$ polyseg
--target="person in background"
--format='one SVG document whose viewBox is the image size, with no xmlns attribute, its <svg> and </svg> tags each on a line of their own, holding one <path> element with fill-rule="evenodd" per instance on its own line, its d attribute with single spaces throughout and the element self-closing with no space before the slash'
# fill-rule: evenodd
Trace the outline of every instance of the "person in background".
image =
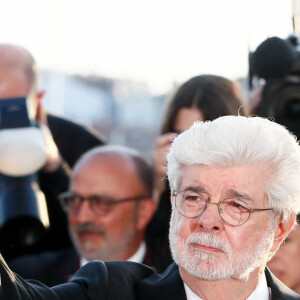
<svg viewBox="0 0 300 300">
<path fill-rule="evenodd" d="M 239 84 L 223 77 L 215 75 L 199 75 L 190 79 L 182 84 L 171 98 L 167 104 L 165 115 L 162 125 L 161 134 L 158 138 L 152 156 L 155 178 L 154 197 L 158 204 L 158 208 L 153 219 L 149 225 L 147 232 L 147 238 L 152 245 L 153 251 L 157 251 L 159 257 L 165 257 L 164 262 L 171 263 L 172 261 L 169 249 L 168 238 L 169 224 L 171 208 L 170 200 L 170 191 L 168 187 L 168 181 L 166 177 L 166 155 L 170 147 L 172 141 L 179 133 L 184 131 L 190 127 L 195 121 L 199 121 L 213 120 L 221 116 L 230 115 L 238 115 L 247 116 L 248 114 L 245 102 L 244 104 Z"/>
<path fill-rule="evenodd" d="M 152 198 L 153 177 L 152 168 L 137 151 L 127 147 L 108 145 L 95 148 L 85 153 L 74 166 L 69 191 L 60 196 L 62 205 L 68 216 L 70 234 L 77 253 L 73 250 L 68 250 L 57 252 L 48 252 L 33 256 L 20 257 L 10 262 L 10 268 L 25 278 L 32 278 L 37 279 L 50 286 L 67 282 L 79 267 L 93 260 L 111 261 L 116 260 L 128 260 L 146 264 L 158 271 L 162 271 L 158 261 L 144 241 L 146 227 L 152 217 L 157 205 Z"/>
<path fill-rule="evenodd" d="M 61 208 L 57 198 L 58 194 L 67 189 L 69 182 L 69 172 L 78 158 L 86 151 L 96 146 L 106 144 L 105 138 L 87 128 L 75 123 L 48 113 L 44 110 L 42 102 L 45 91 L 38 91 L 38 74 L 36 62 L 30 52 L 21 46 L 9 44 L 0 44 L 0 99 L 7 99 L 17 97 L 26 97 L 29 110 L 30 116 L 38 121 L 45 128 L 48 151 L 48 160 L 38 173 L 38 178 L 40 187 L 46 198 L 50 222 L 50 229 L 39 243 L 29 248 L 18 248 L 13 245 L 8 245 L 0 240 L 0 248 L 2 253 L 8 260 L 23 254 L 70 247 L 71 243 L 68 233 L 66 216 Z"/>
<path fill-rule="evenodd" d="M 267 265 L 275 276 L 279 279 L 286 285 L 290 288 L 300 294 L 300 274 L 299 270 L 300 266 L 300 251 L 299 253 L 300 245 L 300 226 L 299 228 L 300 215 L 297 215 L 297 224 L 294 229 L 290 233 L 283 243 L 280 247 L 275 256 L 269 261 Z"/>
<path fill-rule="evenodd" d="M 169 239 L 174 262 L 163 274 L 159 275 L 145 265 L 129 262 L 103 262 L 93 261 L 82 267 L 69 283 L 50 288 L 35 281 L 25 281 L 11 271 L 0 256 L 0 272 L 1 280 L 0 293 L 2 299 L 27 300 L 88 300 L 134 300 L 155 300 L 159 299 L 190 300 L 284 300 L 293 300 L 300 299 L 300 295 L 288 288 L 270 272 L 266 265 L 268 261 L 276 252 L 295 224 L 296 216 L 300 211 L 300 149 L 296 138 L 284 127 L 270 120 L 257 117 L 225 116 L 212 121 L 195 123 L 191 128 L 183 132 L 174 140 L 167 158 L 168 164 L 168 176 L 171 188 L 172 209 Z"/>
</svg>

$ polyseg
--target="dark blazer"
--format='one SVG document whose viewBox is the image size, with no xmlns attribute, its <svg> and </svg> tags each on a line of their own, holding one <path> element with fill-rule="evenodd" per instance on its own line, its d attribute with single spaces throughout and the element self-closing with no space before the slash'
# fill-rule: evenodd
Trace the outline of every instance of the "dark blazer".
<svg viewBox="0 0 300 300">
<path fill-rule="evenodd" d="M 1 256 L 0 263 L 0 274 L 1 278 L 0 299 L 11 300 L 113 300 L 157 300 L 162 299 L 171 300 L 186 300 L 186 296 L 183 283 L 179 274 L 178 268 L 176 264 L 172 264 L 163 274 L 159 275 L 145 265 L 129 262 L 92 262 L 81 268 L 69 283 L 51 288 L 48 288 L 42 284 L 34 281 L 25 281 L 9 269 Z M 272 292 L 272 300 L 291 300 L 300 299 L 300 296 L 286 287 L 266 269 L 266 275 L 268 284 Z"/>
<path fill-rule="evenodd" d="M 97 146 L 106 144 L 107 142 L 105 138 L 97 132 L 90 127 L 85 126 L 71 121 L 67 119 L 56 116 L 48 113 L 47 116 L 48 125 L 53 137 L 54 141 L 58 148 L 60 153 L 68 165 L 72 168 L 81 155 L 87 151 Z"/>
<path fill-rule="evenodd" d="M 80 260 L 75 250 L 71 248 L 63 250 L 50 252 L 43 252 L 38 254 L 32 255 L 27 255 L 16 258 L 8 262 L 8 264 L 12 271 L 13 271 L 21 276 L 25 279 L 34 279 L 40 281 L 48 286 L 52 286 L 68 282 L 71 278 L 78 270 L 80 266 Z"/>
<path fill-rule="evenodd" d="M 8 262 L 8 264 L 12 271 L 18 274 L 25 279 L 35 279 L 51 287 L 52 286 L 64 283 L 69 282 L 71 278 L 78 270 L 80 266 L 80 258 L 74 249 L 67 249 L 53 252 L 43 252 L 38 254 L 21 256 Z M 166 267 L 165 264 L 161 265 L 162 259 L 154 254 L 147 245 L 147 252 L 142 263 L 152 268 L 158 273 L 162 273 Z"/>
</svg>

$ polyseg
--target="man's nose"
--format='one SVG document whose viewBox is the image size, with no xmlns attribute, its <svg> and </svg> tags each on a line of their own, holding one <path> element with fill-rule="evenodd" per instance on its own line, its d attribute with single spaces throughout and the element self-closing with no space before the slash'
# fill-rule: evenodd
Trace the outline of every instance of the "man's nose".
<svg viewBox="0 0 300 300">
<path fill-rule="evenodd" d="M 220 216 L 219 211 L 219 207 L 218 203 L 212 202 L 207 202 L 206 207 L 202 213 L 200 214 L 198 223 L 201 227 L 207 231 L 215 231 L 222 230 L 224 225 L 222 218 Z"/>
<path fill-rule="evenodd" d="M 92 209 L 91 208 L 90 202 L 86 200 L 84 200 L 81 205 L 78 212 L 76 217 L 78 222 L 85 223 L 85 222 L 89 222 L 95 218 L 95 215 Z"/>
</svg>

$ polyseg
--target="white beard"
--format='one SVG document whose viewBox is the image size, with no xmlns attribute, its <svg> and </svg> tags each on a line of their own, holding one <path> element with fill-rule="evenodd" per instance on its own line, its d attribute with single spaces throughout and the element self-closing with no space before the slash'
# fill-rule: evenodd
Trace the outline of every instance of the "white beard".
<svg viewBox="0 0 300 300">
<path fill-rule="evenodd" d="M 174 209 L 172 213 L 170 224 L 170 229 L 169 238 L 171 251 L 174 261 L 181 267 L 191 274 L 199 278 L 207 280 L 216 280 L 230 278 L 234 278 L 243 279 L 248 277 L 251 272 L 267 262 L 270 256 L 270 250 L 273 244 L 274 236 L 274 229 L 272 222 L 259 243 L 252 248 L 245 247 L 237 254 L 233 253 L 230 245 L 217 235 L 209 233 L 192 233 L 184 240 L 180 237 L 179 232 L 182 225 L 183 217 Z M 196 243 L 220 249 L 222 253 L 207 253 L 191 246 Z"/>
</svg>

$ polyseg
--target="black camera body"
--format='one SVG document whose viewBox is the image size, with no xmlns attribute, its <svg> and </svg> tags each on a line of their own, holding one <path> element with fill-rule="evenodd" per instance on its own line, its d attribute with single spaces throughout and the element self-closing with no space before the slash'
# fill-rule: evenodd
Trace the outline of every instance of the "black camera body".
<svg viewBox="0 0 300 300">
<path fill-rule="evenodd" d="M 288 77 L 283 79 L 271 80 L 267 81 L 264 87 L 262 94 L 262 98 L 260 106 L 256 114 L 263 117 L 272 117 L 278 123 L 283 125 L 300 139 L 300 75 L 299 77 L 291 78 Z"/>
<path fill-rule="evenodd" d="M 25 97 L 17 97 L 19 98 L 14 98 L 2 99 L 0 103 L 0 129 L 8 129 L 28 127 L 32 125 L 32 123 L 29 117 L 28 112 L 27 105 L 27 101 Z"/>
<path fill-rule="evenodd" d="M 29 247 L 36 243 L 41 239 L 49 225 L 48 211 L 44 194 L 40 191 L 36 173 L 41 166 L 45 163 L 46 157 L 45 139 L 36 121 L 30 120 L 27 107 L 27 100 L 24 96 L 18 98 L 0 99 L 0 238 L 0 246 L 4 244 L 19 247 Z"/>
<path fill-rule="evenodd" d="M 250 73 L 259 78 L 263 78 L 265 82 L 262 92 L 260 103 L 254 114 L 263 117 L 269 117 L 274 119 L 278 123 L 283 125 L 300 139 L 300 54 L 298 40 L 295 36 L 291 36 L 284 40 L 274 37 L 268 39 L 258 46 L 255 52 L 251 54 L 249 64 Z"/>
</svg>

